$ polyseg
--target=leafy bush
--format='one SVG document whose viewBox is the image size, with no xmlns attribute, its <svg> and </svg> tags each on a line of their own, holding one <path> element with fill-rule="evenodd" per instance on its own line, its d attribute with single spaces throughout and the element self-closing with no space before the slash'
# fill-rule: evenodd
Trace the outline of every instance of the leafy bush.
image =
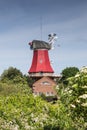
<svg viewBox="0 0 87 130">
<path fill-rule="evenodd" d="M 60 99 L 64 105 L 67 109 L 67 114 L 71 116 L 69 117 L 71 117 L 73 122 L 72 122 L 74 129 L 84 130 L 87 129 L 87 67 L 83 67 L 74 77 L 71 77 L 67 79 L 69 84 L 66 86 L 63 85 L 65 84 L 61 84 L 58 88 L 58 92 L 60 96 Z"/>
<path fill-rule="evenodd" d="M 20 70 L 17 69 L 12 67 L 9 67 L 6 71 L 5 69 L 1 76 L 1 80 L 5 80 L 5 79 L 9 80 L 13 80 L 16 76 L 23 77 L 22 71 L 21 73 Z"/>
<path fill-rule="evenodd" d="M 4 79 L 0 81 L 0 130 L 86 130 L 87 126 L 87 78 L 87 68 L 85 67 L 80 70 L 76 75 L 67 79 L 69 83 L 68 85 L 64 85 L 62 82 L 60 85 L 57 85 L 58 97 L 59 97 L 55 104 L 50 103 L 45 101 L 47 100 L 43 100 L 44 96 L 40 97 L 39 96 L 35 97 L 31 92 L 31 90 L 29 87 L 25 76 L 17 75 L 15 75 L 13 79 L 4 78 Z"/>
<path fill-rule="evenodd" d="M 75 76 L 78 71 L 79 73 L 79 69 L 76 67 L 68 67 L 66 68 L 63 70 L 62 69 L 62 74 L 61 72 L 62 76 L 61 81 L 65 84 L 67 85 L 68 83 L 69 82 L 65 79 Z"/>
<path fill-rule="evenodd" d="M 34 97 L 34 96 L 30 94 L 31 95 L 22 94 L 18 94 L 16 95 L 12 95 L 5 97 L 0 97 L 0 129 L 5 130 L 3 129 L 13 130 L 17 129 L 18 130 L 45 130 L 49 128 L 51 130 L 57 130 L 55 129 L 64 130 L 70 130 L 71 127 L 70 124 L 71 121 L 70 118 L 66 118 L 68 117 L 66 111 L 66 110 L 63 105 L 62 105 L 60 101 L 59 103 L 54 105 L 50 104 L 45 101 L 44 101 L 39 97 Z"/>
</svg>

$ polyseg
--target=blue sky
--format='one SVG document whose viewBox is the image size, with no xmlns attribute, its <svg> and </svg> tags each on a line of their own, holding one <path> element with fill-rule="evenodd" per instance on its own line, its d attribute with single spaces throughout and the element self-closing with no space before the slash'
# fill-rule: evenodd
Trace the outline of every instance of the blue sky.
<svg viewBox="0 0 87 130">
<path fill-rule="evenodd" d="M 48 34 L 51 33 L 56 33 L 58 37 L 57 41 L 55 43 L 55 48 L 49 52 L 50 57 L 50 61 L 51 59 L 53 63 L 52 65 L 54 70 L 57 74 L 61 73 L 61 71 L 67 67 L 71 67 L 74 66 L 80 68 L 83 66 L 87 66 L 87 0 L 0 0 L 0 76 L 4 70 L 9 68 L 11 66 L 15 67 L 19 69 L 25 74 L 27 74 L 29 69 L 31 65 L 33 53 L 30 49 L 28 43 L 33 40 L 36 39 L 47 41 L 48 41 Z"/>
</svg>

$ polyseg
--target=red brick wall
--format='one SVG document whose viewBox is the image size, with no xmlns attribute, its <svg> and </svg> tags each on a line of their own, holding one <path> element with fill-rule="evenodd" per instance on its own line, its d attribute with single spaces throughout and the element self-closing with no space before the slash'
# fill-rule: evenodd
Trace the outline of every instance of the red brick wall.
<svg viewBox="0 0 87 130">
<path fill-rule="evenodd" d="M 56 83 L 51 79 L 47 77 L 44 77 L 34 83 L 33 86 L 33 92 L 35 95 L 39 95 L 43 93 L 44 94 L 47 96 L 51 96 L 56 95 L 56 93 L 55 89 Z"/>
</svg>

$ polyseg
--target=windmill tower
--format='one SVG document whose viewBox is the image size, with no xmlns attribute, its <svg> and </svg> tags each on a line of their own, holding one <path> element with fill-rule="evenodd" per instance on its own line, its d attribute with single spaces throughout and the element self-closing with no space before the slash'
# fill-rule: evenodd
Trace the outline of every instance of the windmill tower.
<svg viewBox="0 0 87 130">
<path fill-rule="evenodd" d="M 33 87 L 33 92 L 36 93 L 40 93 L 38 94 L 44 93 L 46 96 L 46 93 L 48 93 L 49 93 L 49 92 L 50 90 L 50 95 L 53 93 L 53 94 L 55 93 L 53 89 L 52 91 L 53 88 L 51 87 L 50 88 L 49 91 L 47 92 L 46 91 L 47 85 L 49 86 L 49 85 L 51 86 L 52 83 L 53 82 L 55 81 L 51 81 L 55 77 L 54 75 L 54 71 L 51 65 L 50 61 L 49 54 L 48 52 L 52 49 L 53 45 L 54 42 L 56 38 L 56 34 L 51 34 L 47 35 L 49 36 L 48 38 L 49 42 L 42 41 L 38 40 L 33 40 L 33 41 L 29 43 L 31 51 L 32 49 L 33 51 L 33 57 L 31 66 L 28 72 L 30 77 L 34 78 L 32 79 L 36 79 L 40 80 L 38 81 L 39 82 L 35 81 L 38 82 L 33 84 L 36 85 L 36 89 L 34 85 Z M 43 85 L 42 90 L 40 86 L 42 85 L 42 87 Z M 46 84 L 45 90 L 43 89 Z M 52 79 L 49 79 L 50 78 Z"/>
<path fill-rule="evenodd" d="M 51 65 L 48 52 L 51 48 L 51 46 L 47 43 L 43 41 L 33 40 L 31 44 L 30 42 L 30 47 L 33 51 L 33 57 L 31 66 L 29 71 L 29 75 L 32 77 L 36 76 L 35 77 L 41 76 L 39 77 L 44 76 L 51 76 L 54 72 L 54 71 Z"/>
</svg>

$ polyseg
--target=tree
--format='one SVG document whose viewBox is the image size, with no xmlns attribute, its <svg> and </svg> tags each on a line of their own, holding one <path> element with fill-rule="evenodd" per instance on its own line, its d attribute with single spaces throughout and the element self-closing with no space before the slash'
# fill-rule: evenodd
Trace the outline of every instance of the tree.
<svg viewBox="0 0 87 130">
<path fill-rule="evenodd" d="M 12 80 L 17 76 L 23 77 L 23 76 L 22 72 L 19 72 L 21 71 L 16 68 L 10 67 L 6 70 L 5 69 L 1 76 L 1 80 L 8 79 L 8 80 Z"/>
<path fill-rule="evenodd" d="M 84 129 L 87 129 L 87 117 L 86 119 L 87 115 L 87 67 L 83 67 L 75 76 L 68 79 L 69 80 L 69 84 L 70 88 L 68 90 L 68 96 L 69 102 L 68 106 L 70 105 L 72 119 L 76 122 L 78 122 L 74 125 L 77 127 L 80 126 Z"/>
<path fill-rule="evenodd" d="M 67 78 L 75 76 L 78 71 L 79 73 L 79 69 L 76 67 L 68 67 L 64 69 L 61 74 L 62 74 L 61 82 L 62 80 L 63 82 L 63 83 L 67 84 L 66 78 L 67 80 Z"/>
<path fill-rule="evenodd" d="M 5 69 L 0 78 L 0 80 L 3 82 L 14 82 L 12 83 L 24 82 L 25 80 L 25 79 L 21 71 L 16 68 L 10 67 L 6 70 Z"/>
<path fill-rule="evenodd" d="M 70 77 L 67 79 L 68 81 L 67 87 L 66 88 L 64 84 L 61 85 L 63 86 L 59 86 L 58 91 L 59 97 L 60 95 L 60 100 L 64 105 L 66 109 L 67 107 L 67 116 L 68 114 L 71 118 L 73 122 L 74 129 L 85 130 L 87 129 L 87 67 L 82 67 L 84 68 L 80 69 L 80 71 L 76 73 L 76 75 L 72 77 Z"/>
<path fill-rule="evenodd" d="M 24 92 L 22 93 L 31 93 L 31 88 L 30 90 L 29 85 L 26 78 L 22 73 L 21 71 L 16 68 L 10 67 L 6 70 L 5 69 L 1 76 L 0 83 L 0 95 L 8 95 L 18 93 L 18 92 L 20 93 Z"/>
<path fill-rule="evenodd" d="M 29 86 L 32 87 L 32 85 L 35 81 L 35 80 L 27 75 L 24 75 L 25 78 Z"/>
</svg>

